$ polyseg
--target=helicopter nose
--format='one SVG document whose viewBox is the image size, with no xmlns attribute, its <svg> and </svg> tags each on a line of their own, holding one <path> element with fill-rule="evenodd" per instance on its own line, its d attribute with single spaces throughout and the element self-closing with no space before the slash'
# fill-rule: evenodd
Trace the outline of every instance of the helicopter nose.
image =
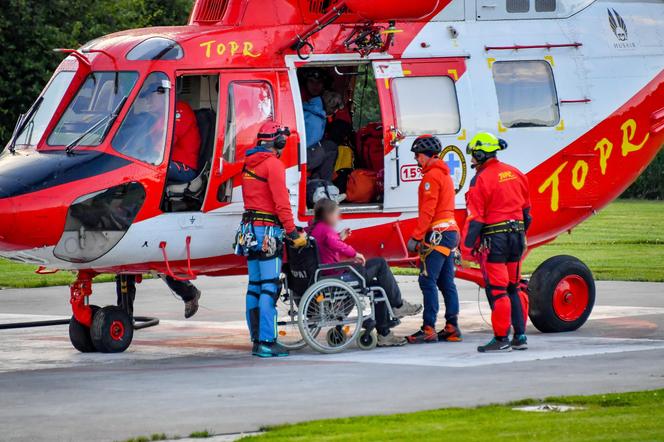
<svg viewBox="0 0 664 442">
<path fill-rule="evenodd" d="M 5 250 L 12 250 L 12 236 L 16 229 L 16 217 L 15 206 L 11 198 L 0 199 L 0 251 Z"/>
</svg>

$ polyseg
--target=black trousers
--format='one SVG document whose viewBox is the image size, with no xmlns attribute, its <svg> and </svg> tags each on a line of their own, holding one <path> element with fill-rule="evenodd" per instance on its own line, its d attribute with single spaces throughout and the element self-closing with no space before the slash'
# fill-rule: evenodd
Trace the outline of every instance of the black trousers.
<svg viewBox="0 0 664 442">
<path fill-rule="evenodd" d="M 333 142 L 329 140 L 321 140 L 320 142 L 307 148 L 307 169 L 310 173 L 312 179 L 316 178 L 331 182 L 338 153 L 338 146 Z"/>
<path fill-rule="evenodd" d="M 161 279 L 166 283 L 168 287 L 180 297 L 185 303 L 195 298 L 197 288 L 189 281 L 180 281 L 173 278 L 169 276 L 164 275 L 160 275 Z"/>
<path fill-rule="evenodd" d="M 390 303 L 393 308 L 401 307 L 403 303 L 400 289 L 396 280 L 386 260 L 382 258 L 372 258 L 367 261 L 363 269 L 363 273 L 368 285 L 378 285 L 384 290 Z M 390 324 L 388 311 L 384 302 L 378 302 L 375 306 L 377 329 L 378 333 L 385 335 L 390 331 Z"/>
</svg>

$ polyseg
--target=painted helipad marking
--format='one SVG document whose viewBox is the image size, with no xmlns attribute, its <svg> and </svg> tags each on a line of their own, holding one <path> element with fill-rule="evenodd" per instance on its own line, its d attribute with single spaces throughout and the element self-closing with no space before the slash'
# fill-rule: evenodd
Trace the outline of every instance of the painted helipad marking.
<svg viewBox="0 0 664 442">
<path fill-rule="evenodd" d="M 476 347 L 485 343 L 491 338 L 490 334 L 474 333 L 466 334 L 462 343 L 445 343 L 412 345 L 396 348 L 376 349 L 370 352 L 352 351 L 326 356 L 326 360 L 333 362 L 424 366 L 433 367 L 469 367 L 553 359 L 648 350 L 664 349 L 664 340 L 628 339 L 581 337 L 563 337 L 559 335 L 529 335 L 529 350 L 515 352 L 483 354 L 477 352 Z M 290 359 L 308 361 L 314 356 L 308 354 L 295 354 Z"/>
<path fill-rule="evenodd" d="M 248 335 L 244 321 L 212 322 L 208 321 L 163 320 L 158 326 L 137 332 L 132 346 L 124 354 L 80 354 L 72 349 L 68 337 L 67 326 L 9 330 L 0 331 L 0 372 L 90 366 L 109 366 L 119 364 L 126 368 L 137 362 L 189 356 L 202 356 L 239 359 L 250 361 Z M 465 343 L 416 346 L 394 349 L 379 349 L 369 352 L 350 350 L 340 355 L 321 355 L 308 349 L 294 353 L 288 360 L 294 362 L 391 364 L 448 367 L 467 367 L 501 363 L 659 349 L 664 347 L 664 341 L 637 339 L 579 337 L 572 335 L 547 335 L 533 334 L 529 337 L 531 350 L 507 354 L 479 355 L 475 347 L 489 339 L 490 328 L 486 322 L 490 316 L 488 304 L 466 301 L 461 304 L 461 322 L 465 336 Z M 664 314 L 664 307 L 596 306 L 591 317 L 592 321 Z M 0 314 L 0 323 L 57 319 L 60 317 L 42 315 Z M 420 316 L 406 318 L 396 330 L 397 334 L 405 335 L 420 327 Z"/>
</svg>

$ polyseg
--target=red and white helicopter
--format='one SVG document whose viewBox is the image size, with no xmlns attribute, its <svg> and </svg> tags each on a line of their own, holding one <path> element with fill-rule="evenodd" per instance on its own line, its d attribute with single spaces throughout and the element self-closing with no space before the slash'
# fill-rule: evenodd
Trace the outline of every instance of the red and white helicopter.
<svg viewBox="0 0 664 442">
<path fill-rule="evenodd" d="M 380 0 L 197 0 L 187 26 L 131 30 L 102 37 L 76 49 L 61 49 L 67 55 L 36 102 L 19 120 L 13 137 L 0 157 L 0 255 L 15 261 L 78 272 L 70 293 L 75 320 L 89 328 L 95 308 L 88 303 L 93 275 L 103 273 L 130 275 L 153 273 L 191 280 L 200 275 L 218 276 L 244 273 L 244 261 L 233 254 L 232 241 L 243 210 L 239 176 L 245 151 L 253 145 L 258 127 L 267 119 L 274 119 L 294 130 L 283 153 L 293 210 L 302 226 L 312 217 L 306 205 L 306 139 L 298 71 L 315 66 L 328 72 L 331 83 L 348 100 L 359 132 L 365 124 L 382 131 L 384 184 L 382 192 L 370 203 L 342 204 L 345 226 L 357 232 L 350 238 L 365 254 L 382 256 L 398 265 L 411 265 L 416 258 L 407 253 L 405 243 L 414 224 L 419 173 L 409 149 L 413 139 L 421 133 L 435 133 L 446 147 L 442 155 L 452 171 L 457 189 L 457 222 L 464 223 L 466 193 L 471 172 L 465 146 L 473 132 L 486 129 L 508 140 L 510 147 L 500 156 L 527 173 L 531 186 L 534 222 L 527 238 L 532 249 L 568 231 L 620 195 L 648 165 L 664 143 L 664 3 L 657 1 L 595 0 Z M 559 256 L 544 262 L 531 278 L 531 320 L 542 332 L 565 331 L 580 328 L 592 310 L 595 290 L 591 272 L 572 256 Z M 176 99 L 187 101 L 196 112 L 202 139 L 200 176 L 186 185 L 170 185 L 165 181 L 174 129 Z M 140 114 L 146 99 L 160 112 L 151 135 L 160 141 L 149 149 L 141 148 Z M 375 115 L 358 118 L 360 91 L 377 98 Z M 484 285 L 479 269 L 459 266 L 457 276 Z M 95 326 L 115 340 L 123 330 L 110 323 Z"/>
</svg>

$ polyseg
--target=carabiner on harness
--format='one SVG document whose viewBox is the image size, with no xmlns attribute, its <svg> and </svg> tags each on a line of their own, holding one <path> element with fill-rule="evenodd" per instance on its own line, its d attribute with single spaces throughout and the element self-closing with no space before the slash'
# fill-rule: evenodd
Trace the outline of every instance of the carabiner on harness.
<svg viewBox="0 0 664 442">
<path fill-rule="evenodd" d="M 233 245 L 234 250 L 234 254 L 240 256 L 247 256 L 250 250 L 258 245 L 252 223 L 241 222 L 236 231 L 235 241 Z"/>
</svg>

